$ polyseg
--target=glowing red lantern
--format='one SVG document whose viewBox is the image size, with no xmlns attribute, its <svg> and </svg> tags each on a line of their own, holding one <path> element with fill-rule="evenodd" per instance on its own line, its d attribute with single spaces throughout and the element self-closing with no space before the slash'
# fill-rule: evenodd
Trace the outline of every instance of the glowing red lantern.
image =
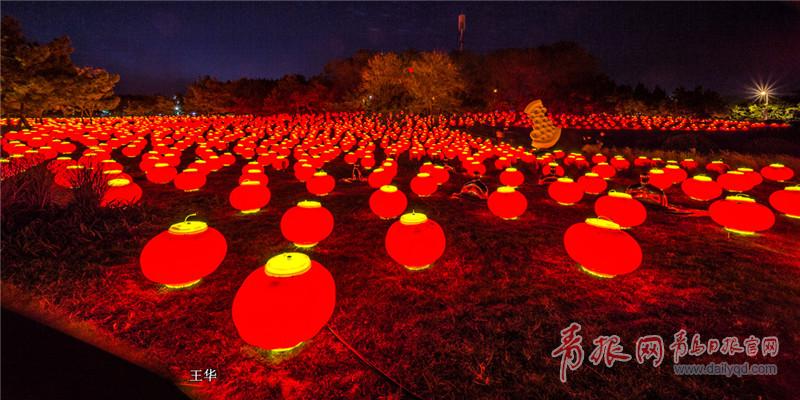
<svg viewBox="0 0 800 400">
<path fill-rule="evenodd" d="M 432 170 L 431 175 L 437 183 L 437 185 L 441 185 L 445 183 L 449 180 L 449 173 L 445 167 L 440 165 L 435 165 Z"/>
<path fill-rule="evenodd" d="M 756 172 L 751 168 L 741 167 L 736 170 L 743 173 L 745 179 L 752 185 L 751 188 L 757 186 L 763 182 L 763 178 L 760 173 Z"/>
<path fill-rule="evenodd" d="M 601 177 L 597 173 L 591 172 L 587 172 L 582 176 L 578 178 L 577 182 L 583 189 L 585 194 L 595 195 L 603 193 L 607 188 L 607 182 Z"/>
<path fill-rule="evenodd" d="M 501 218 L 508 220 L 514 220 L 524 213 L 527 208 L 528 202 L 524 195 L 520 193 L 510 186 L 501 186 L 488 197 L 488 207 L 493 214 Z"/>
<path fill-rule="evenodd" d="M 652 164 L 651 160 L 650 160 L 645 156 L 638 156 L 634 161 L 634 165 L 635 167 L 644 168 L 651 166 Z"/>
<path fill-rule="evenodd" d="M 300 202 L 295 206 L 286 211 L 281 219 L 280 226 L 282 235 L 297 247 L 306 248 L 312 247 L 329 236 L 332 231 L 334 224 L 334 219 L 332 214 L 318 202 L 305 200 Z"/>
<path fill-rule="evenodd" d="M 789 186 L 784 189 L 773 192 L 769 198 L 769 203 L 773 208 L 791 218 L 800 218 L 800 185 L 793 186 Z"/>
<path fill-rule="evenodd" d="M 54 176 L 54 182 L 59 186 L 69 189 L 79 182 L 81 174 L 84 174 L 83 170 L 86 168 L 82 165 L 67 165 L 65 168 L 57 172 Z"/>
<path fill-rule="evenodd" d="M 187 221 L 194 213 L 182 222 L 171 225 L 168 230 L 159 234 L 146 243 L 140 256 L 140 262 L 143 273 L 150 280 L 174 288 L 181 288 L 191 286 L 199 282 L 201 278 L 213 272 L 223 260 L 227 251 L 227 244 L 223 235 L 214 228 L 208 227 L 207 223 L 198 221 Z"/>
<path fill-rule="evenodd" d="M 153 183 L 160 184 L 165 184 L 171 182 L 177 174 L 176 168 L 167 163 L 158 162 L 153 165 L 153 167 L 147 171 L 146 176 L 147 180 Z"/>
<path fill-rule="evenodd" d="M 407 199 L 404 193 L 398 190 L 396 186 L 390 185 L 383 185 L 371 195 L 369 200 L 370 210 L 382 219 L 388 219 L 395 218 L 400 215 L 406 210 L 407 204 Z"/>
<path fill-rule="evenodd" d="M 306 181 L 306 187 L 308 191 L 312 194 L 319 196 L 325 196 L 332 192 L 335 186 L 335 179 L 323 171 L 319 171 L 314 173 L 310 179 Z"/>
<path fill-rule="evenodd" d="M 206 175 L 202 173 L 196 168 L 186 168 L 181 173 L 177 174 L 173 180 L 173 184 L 177 189 L 189 192 L 197 191 L 206 184 Z"/>
<path fill-rule="evenodd" d="M 427 197 L 437 191 L 438 185 L 435 179 L 428 173 L 419 173 L 411 180 L 410 184 L 412 192 L 416 194 L 421 197 Z"/>
<path fill-rule="evenodd" d="M 392 259 L 410 270 L 419 270 L 427 268 L 443 254 L 446 243 L 445 235 L 442 229 L 435 221 L 428 219 L 425 214 L 413 212 L 401 215 L 400 220 L 392 224 L 387 233 L 385 243 L 387 252 Z"/>
<path fill-rule="evenodd" d="M 680 168 L 680 166 L 672 164 L 667 164 L 663 170 L 666 175 L 672 179 L 672 183 L 675 184 L 682 183 L 688 176 L 687 172 Z"/>
<path fill-rule="evenodd" d="M 640 266 L 642 259 L 642 251 L 637 241 L 627 233 L 621 230 L 619 225 L 611 221 L 599 218 L 588 218 L 583 222 L 572 225 L 566 232 L 564 236 L 564 245 L 569 256 L 580 265 L 585 272 L 598 277 L 608 278 L 632 272 Z"/>
<path fill-rule="evenodd" d="M 755 202 L 752 198 L 742 195 L 737 195 L 733 196 L 729 196 L 724 199 L 718 200 L 711 204 L 709 208 L 709 213 L 713 221 L 724 227 L 727 231 L 739 234 L 748 235 L 754 234 L 755 232 L 769 229 L 774 224 L 775 220 L 774 214 L 766 207 Z"/>
<path fill-rule="evenodd" d="M 369 174 L 368 179 L 368 183 L 370 187 L 375 188 L 379 188 L 385 185 L 389 185 L 392 181 L 393 177 L 388 171 L 381 167 L 375 169 Z"/>
<path fill-rule="evenodd" d="M 711 178 L 704 175 L 697 175 L 692 178 L 686 180 L 681 184 L 681 188 L 686 195 L 694 200 L 703 201 L 710 201 L 722 195 L 722 186 Z"/>
<path fill-rule="evenodd" d="M 724 174 L 731 168 L 721 160 L 716 160 L 709 163 L 706 165 L 705 169 L 710 172 L 715 172 L 718 174 Z"/>
<path fill-rule="evenodd" d="M 301 182 L 305 182 L 312 177 L 315 171 L 313 166 L 309 163 L 302 163 L 298 161 L 294 166 L 295 177 Z"/>
<path fill-rule="evenodd" d="M 673 178 L 663 172 L 665 171 L 661 169 L 651 169 L 648 174 L 649 178 L 649 183 L 654 186 L 662 190 L 666 190 L 673 185 Z"/>
<path fill-rule="evenodd" d="M 335 306 L 335 283 L 329 271 L 303 253 L 283 253 L 268 260 L 264 267 L 259 268 L 249 275 L 235 295 L 232 308 L 232 316 L 234 324 L 241 338 L 251 345 L 277 352 L 292 350 L 313 337 L 329 321 Z"/>
<path fill-rule="evenodd" d="M 680 162 L 680 166 L 689 171 L 691 171 L 695 169 L 699 166 L 698 162 L 691 158 L 686 158 Z"/>
<path fill-rule="evenodd" d="M 108 180 L 107 184 L 108 188 L 103 195 L 100 205 L 104 207 L 121 207 L 135 204 L 141 199 L 142 193 L 141 187 L 134 183 L 130 179 L 124 178 L 116 178 Z"/>
<path fill-rule="evenodd" d="M 593 164 L 606 163 L 607 161 L 607 157 L 601 153 L 596 153 L 591 159 Z"/>
<path fill-rule="evenodd" d="M 781 182 L 789 180 L 794 176 L 794 171 L 788 167 L 782 164 L 775 163 L 764 167 L 760 170 L 761 174 L 765 179 L 773 181 Z"/>
<path fill-rule="evenodd" d="M 608 195 L 598 198 L 594 205 L 595 214 L 601 217 L 605 217 L 616 223 L 623 229 L 640 225 L 645 222 L 647 214 L 645 207 L 638 201 L 634 199 L 629 194 L 621 192 L 611 191 Z"/>
<path fill-rule="evenodd" d="M 233 189 L 229 196 L 229 201 L 233 208 L 238 210 L 244 214 L 255 213 L 259 211 L 269 203 L 272 194 L 266 186 L 257 181 L 243 181 L 240 185 Z"/>
<path fill-rule="evenodd" d="M 564 168 L 557 163 L 549 163 L 542 167 L 542 174 L 546 176 L 551 175 L 560 177 L 564 176 L 565 172 Z"/>
<path fill-rule="evenodd" d="M 717 180 L 724 189 L 730 192 L 745 192 L 751 190 L 754 185 L 752 179 L 748 179 L 742 171 L 729 171 L 719 176 Z"/>
<path fill-rule="evenodd" d="M 504 185 L 516 188 L 522 185 L 524 181 L 524 175 L 518 169 L 513 167 L 509 167 L 502 172 L 499 177 L 500 182 Z"/>
<path fill-rule="evenodd" d="M 621 171 L 626 170 L 630 167 L 630 163 L 628 160 L 621 156 L 616 156 L 610 161 L 610 165 L 612 165 L 617 171 Z"/>
<path fill-rule="evenodd" d="M 584 194 L 584 190 L 582 186 L 575 182 L 571 178 L 563 177 L 551 183 L 548 188 L 548 194 L 550 198 L 554 200 L 559 204 L 567 206 L 573 205 L 581 200 Z"/>
</svg>

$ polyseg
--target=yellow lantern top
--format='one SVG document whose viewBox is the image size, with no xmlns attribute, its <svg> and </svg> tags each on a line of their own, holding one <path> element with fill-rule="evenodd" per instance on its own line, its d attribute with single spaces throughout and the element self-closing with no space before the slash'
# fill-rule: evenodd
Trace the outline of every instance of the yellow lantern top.
<svg viewBox="0 0 800 400">
<path fill-rule="evenodd" d="M 737 171 L 746 172 L 751 172 L 754 170 L 751 168 L 745 167 L 744 167 L 737 168 Z"/>
<path fill-rule="evenodd" d="M 695 180 L 703 182 L 711 182 L 712 180 L 713 179 L 705 175 L 697 175 L 692 178 Z"/>
<path fill-rule="evenodd" d="M 599 174 L 598 174 L 594 172 L 589 172 L 585 173 L 585 176 L 590 177 L 599 177 Z"/>
<path fill-rule="evenodd" d="M 750 203 L 755 203 L 755 200 L 749 197 L 742 195 L 731 195 L 733 196 L 728 196 L 724 199 L 730 201 L 738 201 Z"/>
<path fill-rule="evenodd" d="M 800 185 L 796 185 L 792 186 L 788 186 L 783 190 L 792 191 L 800 191 Z"/>
<path fill-rule="evenodd" d="M 574 181 L 571 178 L 567 177 L 562 177 L 557 179 L 558 182 L 568 183 L 572 183 Z"/>
<path fill-rule="evenodd" d="M 783 168 L 784 166 L 783 164 L 779 163 L 773 163 L 769 165 L 770 167 L 777 168 Z"/>
<path fill-rule="evenodd" d="M 498 193 L 503 193 L 508 194 L 506 193 L 511 193 L 515 192 L 515 189 L 513 187 L 509 186 L 500 186 L 497 190 Z"/>
<path fill-rule="evenodd" d="M 240 186 L 255 186 L 260 185 L 260 181 L 258 180 L 245 179 L 245 180 L 241 182 Z"/>
<path fill-rule="evenodd" d="M 585 223 L 591 226 L 600 228 L 604 229 L 617 230 L 621 229 L 619 224 L 613 222 L 607 219 L 597 218 L 586 218 Z"/>
<path fill-rule="evenodd" d="M 518 170 L 514 167 L 508 167 L 507 169 L 506 167 L 506 172 L 515 172 Z"/>
<path fill-rule="evenodd" d="M 633 197 L 629 194 L 624 192 L 618 192 L 613 190 L 608 193 L 608 194 L 610 197 L 621 198 L 630 199 Z"/>
<path fill-rule="evenodd" d="M 311 260 L 307 255 L 297 252 L 287 252 L 271 257 L 264 266 L 265 274 L 269 276 L 284 278 L 301 275 L 311 269 Z"/>
<path fill-rule="evenodd" d="M 187 219 L 197 214 L 189 214 L 183 222 L 172 224 L 168 230 L 169 233 L 175 235 L 193 235 L 202 233 L 208 230 L 208 224 L 204 222 L 200 221 L 190 221 Z"/>
<path fill-rule="evenodd" d="M 400 223 L 404 225 L 418 225 L 426 222 L 428 219 L 426 215 L 422 213 L 417 213 L 413 212 L 404 214 L 400 217 Z"/>
<path fill-rule="evenodd" d="M 309 200 L 304 200 L 297 203 L 297 206 L 303 208 L 319 208 L 321 207 L 321 203 L 317 201 Z"/>
<path fill-rule="evenodd" d="M 426 172 L 422 172 L 417 174 L 417 177 L 424 178 L 430 177 L 430 174 Z"/>
<path fill-rule="evenodd" d="M 663 174 L 664 172 L 663 170 L 659 169 L 652 169 L 648 172 L 651 174 Z"/>
<path fill-rule="evenodd" d="M 153 166 L 159 168 L 163 167 L 167 167 L 170 165 L 167 163 L 157 163 Z"/>
<path fill-rule="evenodd" d="M 392 185 L 384 185 L 380 187 L 380 190 L 383 192 L 389 193 L 393 193 L 398 191 L 398 188 L 396 186 Z"/>
<path fill-rule="evenodd" d="M 324 171 L 318 171 L 313 174 L 313 176 L 320 177 L 329 175 Z"/>
<path fill-rule="evenodd" d="M 107 182 L 109 183 L 107 183 L 109 187 L 122 187 L 126 186 L 130 184 L 130 180 L 126 178 L 115 178 L 117 179 L 112 179 Z"/>
</svg>

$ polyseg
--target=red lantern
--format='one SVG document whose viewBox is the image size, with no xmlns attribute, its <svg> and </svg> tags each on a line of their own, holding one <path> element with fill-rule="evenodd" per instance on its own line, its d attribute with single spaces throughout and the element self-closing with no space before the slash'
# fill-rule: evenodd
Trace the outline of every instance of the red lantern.
<svg viewBox="0 0 800 400">
<path fill-rule="evenodd" d="M 607 157 L 601 153 L 596 153 L 591 159 L 593 164 L 606 163 L 607 161 Z"/>
<path fill-rule="evenodd" d="M 180 173 L 177 174 L 173 180 L 174 186 L 178 189 L 187 192 L 193 192 L 198 190 L 206 184 L 206 175 L 202 173 L 196 168 L 187 168 Z"/>
<path fill-rule="evenodd" d="M 125 178 L 116 178 L 108 180 L 107 184 L 108 188 L 101 199 L 101 206 L 106 207 L 121 207 L 135 204 L 141 199 L 142 193 L 142 189 L 136 184 L 129 179 Z"/>
<path fill-rule="evenodd" d="M 689 171 L 693 171 L 695 169 L 699 166 L 698 162 L 691 158 L 686 158 L 680 162 L 680 166 Z"/>
<path fill-rule="evenodd" d="M 510 186 L 501 186 L 493 193 L 488 198 L 488 207 L 493 214 L 501 218 L 508 220 L 514 220 L 524 213 L 527 208 L 528 202 L 524 195 L 520 193 Z"/>
<path fill-rule="evenodd" d="M 573 205 L 581 200 L 584 194 L 584 189 L 570 178 L 566 177 L 561 177 L 556 181 L 551 183 L 548 188 L 548 194 L 550 198 L 554 200 L 559 204 L 567 206 Z"/>
<path fill-rule="evenodd" d="M 319 171 L 314 173 L 310 179 L 306 181 L 306 187 L 308 191 L 312 194 L 319 196 L 325 196 L 332 192 L 335 186 L 335 179 L 323 171 Z"/>
<path fill-rule="evenodd" d="M 433 179 L 429 173 L 423 173 L 419 173 L 410 181 L 411 190 L 420 197 L 426 197 L 432 194 L 437 191 L 438 186 L 437 182 Z"/>
<path fill-rule="evenodd" d="M 395 218 L 400 215 L 406 210 L 407 204 L 407 199 L 404 193 L 398 190 L 396 186 L 390 185 L 383 185 L 371 195 L 369 200 L 370 210 L 382 219 L 390 219 Z"/>
<path fill-rule="evenodd" d="M 369 186 L 376 189 L 381 187 L 385 185 L 389 185 L 392 181 L 393 177 L 388 171 L 381 167 L 380 167 L 373 170 L 368 177 L 368 182 Z"/>
<path fill-rule="evenodd" d="M 595 195 L 603 193 L 607 188 L 607 184 L 605 180 L 596 173 L 592 172 L 587 172 L 582 176 L 578 178 L 577 182 L 583 189 L 585 194 Z"/>
<path fill-rule="evenodd" d="M 213 272 L 223 260 L 227 251 L 227 244 L 223 235 L 215 229 L 208 227 L 207 223 L 196 221 L 188 221 L 191 214 L 185 221 L 171 225 L 168 230 L 159 234 L 146 243 L 140 256 L 140 262 L 143 273 L 149 280 L 160 283 L 172 288 L 181 288 L 191 286 L 199 282 L 201 278 Z"/>
<path fill-rule="evenodd" d="M 146 176 L 147 180 L 153 183 L 160 184 L 165 184 L 171 182 L 173 178 L 178 174 L 176 168 L 167 163 L 162 162 L 158 162 L 153 165 L 153 167 L 147 171 Z"/>
<path fill-rule="evenodd" d="M 309 163 L 302 163 L 298 161 L 294 166 L 295 177 L 301 182 L 305 182 L 312 177 L 315 171 L 313 166 Z"/>
<path fill-rule="evenodd" d="M 610 162 L 610 163 L 617 171 L 621 171 L 626 170 L 630 167 L 630 163 L 628 160 L 621 156 L 615 156 Z"/>
<path fill-rule="evenodd" d="M 387 252 L 392 259 L 410 270 L 419 270 L 427 268 L 434 262 L 441 257 L 445 249 L 446 241 L 443 230 L 435 221 L 428 219 L 425 214 L 412 212 L 405 214 L 389 228 L 385 242 Z"/>
<path fill-rule="evenodd" d="M 645 207 L 638 201 L 634 199 L 629 194 L 621 192 L 611 191 L 608 195 L 598 198 L 594 205 L 595 214 L 601 217 L 605 217 L 616 223 L 623 229 L 640 225 L 645 222 L 647 214 Z"/>
<path fill-rule="evenodd" d="M 669 164 L 663 170 L 666 175 L 671 178 L 673 184 L 682 183 L 688 176 L 687 172 L 682 169 L 677 165 Z"/>
<path fill-rule="evenodd" d="M 774 163 L 761 169 L 761 174 L 765 179 L 773 181 L 782 182 L 792 179 L 794 175 L 794 171 L 788 167 L 782 164 Z"/>
<path fill-rule="evenodd" d="M 729 196 L 724 199 L 718 200 L 711 204 L 709 208 L 709 213 L 713 221 L 724 227 L 727 231 L 739 234 L 748 235 L 754 234 L 755 232 L 769 229 L 775 222 L 774 214 L 766 207 L 757 203 L 751 198 L 744 195 L 736 195 L 734 196 Z"/>
<path fill-rule="evenodd" d="M 736 170 L 743 173 L 745 179 L 752 185 L 751 188 L 756 186 L 762 183 L 763 179 L 761 175 L 757 172 L 751 168 L 741 167 Z"/>
<path fill-rule="evenodd" d="M 229 196 L 229 200 L 232 207 L 240 211 L 245 214 L 255 213 L 259 211 L 269 203 L 272 194 L 266 186 L 257 181 L 244 181 L 231 192 Z"/>
<path fill-rule="evenodd" d="M 731 168 L 721 160 L 716 160 L 709 163 L 706 165 L 705 169 L 710 172 L 715 172 L 718 174 L 724 174 Z"/>
<path fill-rule="evenodd" d="M 613 222 L 598 218 L 588 218 L 585 222 L 574 224 L 564 234 L 564 245 L 569 256 L 578 263 L 585 272 L 598 277 L 609 278 L 634 271 L 640 266 L 642 259 L 642 251 L 636 240 L 627 233 L 621 230 L 619 225 Z"/>
<path fill-rule="evenodd" d="M 557 163 L 549 163 L 542 167 L 542 174 L 546 176 L 553 175 L 559 177 L 564 176 L 565 172 L 564 168 Z"/>
<path fill-rule="evenodd" d="M 499 177 L 500 181 L 503 185 L 512 187 L 516 188 L 522 185 L 524 181 L 524 175 L 518 169 L 513 167 L 509 167 L 502 172 Z"/>
<path fill-rule="evenodd" d="M 432 170 L 431 175 L 437 183 L 437 185 L 441 185 L 445 183 L 449 180 L 449 173 L 445 167 L 440 165 L 435 165 Z"/>
<path fill-rule="evenodd" d="M 697 175 L 692 178 L 686 180 L 681 184 L 681 188 L 686 195 L 694 200 L 703 201 L 710 201 L 722 195 L 722 186 L 709 177 L 704 175 Z"/>
<path fill-rule="evenodd" d="M 634 166 L 637 167 L 642 168 L 646 168 L 652 165 L 652 162 L 645 156 L 638 156 L 634 161 Z"/>
<path fill-rule="evenodd" d="M 754 185 L 753 180 L 748 178 L 742 171 L 729 171 L 719 176 L 717 180 L 724 189 L 730 192 L 745 192 L 751 190 Z"/>
<path fill-rule="evenodd" d="M 796 185 L 794 186 L 789 186 L 782 190 L 778 190 L 772 193 L 769 198 L 769 203 L 773 208 L 791 218 L 800 218 L 800 185 Z"/>
<path fill-rule="evenodd" d="M 663 172 L 665 171 L 661 169 L 651 169 L 648 174 L 649 178 L 649 183 L 654 186 L 662 190 L 666 190 L 673 185 L 673 181 L 671 177 Z"/>
<path fill-rule="evenodd" d="M 236 293 L 233 303 L 232 316 L 234 324 L 241 338 L 250 345 L 278 352 L 292 350 L 313 337 L 329 321 L 335 306 L 335 283 L 330 273 L 320 264 L 301 253 L 284 253 L 269 259 L 264 267 L 259 268 L 250 274 Z"/>
<path fill-rule="evenodd" d="M 332 231 L 334 223 L 333 215 L 317 201 L 306 201 L 299 202 L 296 206 L 286 211 L 282 217 L 280 224 L 281 232 L 286 239 L 294 243 L 295 247 L 308 248 L 312 247 L 329 236 Z"/>
</svg>

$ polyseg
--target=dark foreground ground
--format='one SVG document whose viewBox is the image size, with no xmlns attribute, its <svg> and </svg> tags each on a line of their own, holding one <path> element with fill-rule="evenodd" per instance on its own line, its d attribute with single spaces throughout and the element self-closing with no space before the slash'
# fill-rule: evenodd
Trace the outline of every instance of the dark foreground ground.
<svg viewBox="0 0 800 400">
<path fill-rule="evenodd" d="M 529 200 L 528 212 L 516 221 L 499 220 L 479 201 L 450 199 L 467 178 L 456 174 L 432 198 L 421 200 L 409 193 L 408 182 L 416 167 L 402 162 L 398 186 L 409 194 L 409 207 L 424 212 L 443 226 L 448 244 L 443 257 L 428 270 L 411 272 L 394 263 L 385 253 L 383 239 L 391 221 L 378 220 L 368 209 L 369 186 L 338 181 L 336 191 L 321 201 L 336 216 L 333 234 L 308 254 L 330 270 L 337 284 L 337 306 L 328 325 L 369 361 L 422 398 L 464 399 L 469 398 L 653 398 L 686 399 L 753 398 L 790 399 L 800 391 L 800 252 L 800 221 L 779 217 L 773 229 L 755 237 L 730 236 L 704 216 L 689 217 L 650 209 L 647 222 L 631 231 L 645 253 L 641 269 L 609 281 L 582 274 L 563 249 L 562 236 L 567 227 L 592 215 L 592 197 L 570 208 L 552 202 L 529 170 L 521 190 Z M 359 360 L 325 328 L 300 349 L 278 357 L 246 345 L 239 338 L 231 320 L 232 298 L 245 277 L 274 255 L 294 249 L 281 236 L 278 225 L 282 212 L 306 196 L 304 186 L 287 173 L 268 170 L 272 199 L 267 208 L 254 215 L 238 215 L 227 201 L 242 163 L 212 175 L 206 188 L 196 193 L 181 193 L 171 186 L 149 185 L 137 171 L 133 175 L 146 192 L 141 206 L 125 210 L 77 211 L 68 207 L 45 211 L 4 211 L 2 274 L 4 305 L 46 319 L 58 327 L 165 376 L 192 397 L 204 399 L 329 398 L 403 398 L 412 397 Z M 687 357 L 684 362 L 776 363 L 777 377 L 684 377 L 673 374 L 670 350 L 659 369 L 633 361 L 608 368 L 585 363 L 563 383 L 558 380 L 559 360 L 549 355 L 559 344 L 559 331 L 573 322 L 582 323 L 586 357 L 592 351 L 591 340 L 598 335 L 619 334 L 626 353 L 632 354 L 637 337 L 657 333 L 670 345 L 674 333 L 682 328 L 707 338 L 778 336 L 781 342 L 778 357 L 714 356 Z M 147 240 L 194 211 L 227 237 L 229 252 L 219 269 L 191 290 L 166 290 L 144 279 L 136 257 Z M 209 383 L 188 382 L 193 369 L 216 369 L 219 378 Z M 752 193 L 761 203 L 780 185 L 764 183 Z M 349 177 L 350 169 L 340 162 L 327 170 L 339 178 Z M 672 189 L 671 200 L 682 206 L 700 207 Z M 614 180 L 610 188 L 622 189 L 633 180 L 634 174 Z M 493 171 L 485 180 L 493 190 L 497 179 Z M 34 352 L 32 356 L 47 364 L 47 354 Z"/>
</svg>

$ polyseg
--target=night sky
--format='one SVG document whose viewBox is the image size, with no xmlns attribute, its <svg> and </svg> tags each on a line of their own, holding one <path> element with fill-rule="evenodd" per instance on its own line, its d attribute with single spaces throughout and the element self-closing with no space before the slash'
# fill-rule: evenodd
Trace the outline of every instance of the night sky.
<svg viewBox="0 0 800 400">
<path fill-rule="evenodd" d="M 511 47 L 533 47 L 562 40 L 576 41 L 601 60 L 604 70 L 619 83 L 642 83 L 667 87 L 702 85 L 732 96 L 745 97 L 754 79 L 778 81 L 782 93 L 800 89 L 800 3 L 411 3 L 96 3 L 2 2 L 2 14 L 18 17 L 27 36 L 41 43 L 65 34 L 72 38 L 76 64 L 99 66 L 121 75 L 118 94 L 182 93 L 188 83 L 205 74 L 228 80 L 241 77 L 278 78 L 287 73 L 318 74 L 328 59 L 347 57 L 359 49 L 388 50 L 453 50 L 457 43 L 457 14 L 467 14 L 466 49 L 479 52 Z"/>
</svg>

